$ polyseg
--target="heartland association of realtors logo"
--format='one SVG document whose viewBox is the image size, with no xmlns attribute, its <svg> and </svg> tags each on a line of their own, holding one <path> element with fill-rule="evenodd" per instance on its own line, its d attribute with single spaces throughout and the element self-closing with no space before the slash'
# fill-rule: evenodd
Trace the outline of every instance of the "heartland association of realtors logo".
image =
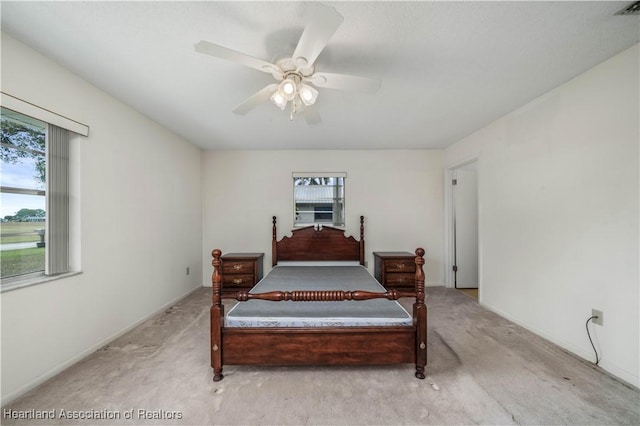
<svg viewBox="0 0 640 426">
<path fill-rule="evenodd" d="M 184 417 L 181 411 L 169 410 L 158 410 L 132 409 L 123 411 L 115 410 L 70 410 L 62 409 L 40 410 L 33 409 L 27 410 L 23 410 L 3 409 L 3 418 L 8 419 L 35 420 L 56 420 L 60 419 L 67 420 L 129 420 L 133 419 L 142 420 L 180 420 Z"/>
</svg>

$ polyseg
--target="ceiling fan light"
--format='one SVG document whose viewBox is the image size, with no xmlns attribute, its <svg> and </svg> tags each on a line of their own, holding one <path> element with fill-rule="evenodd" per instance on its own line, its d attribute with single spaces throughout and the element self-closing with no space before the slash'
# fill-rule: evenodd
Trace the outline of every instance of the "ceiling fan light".
<svg viewBox="0 0 640 426">
<path fill-rule="evenodd" d="M 284 110 L 287 104 L 287 100 L 282 97 L 277 90 L 276 92 L 274 92 L 270 99 L 274 105 L 276 105 L 279 109 Z"/>
<path fill-rule="evenodd" d="M 311 86 L 305 84 L 301 84 L 298 91 L 300 98 L 305 105 L 305 106 L 309 106 L 313 105 L 316 101 L 318 96 L 318 91 Z"/>
<path fill-rule="evenodd" d="M 296 88 L 296 84 L 294 80 L 290 78 L 285 78 L 280 84 L 277 92 L 281 97 L 287 101 L 290 101 L 294 99 L 297 91 Z"/>
</svg>

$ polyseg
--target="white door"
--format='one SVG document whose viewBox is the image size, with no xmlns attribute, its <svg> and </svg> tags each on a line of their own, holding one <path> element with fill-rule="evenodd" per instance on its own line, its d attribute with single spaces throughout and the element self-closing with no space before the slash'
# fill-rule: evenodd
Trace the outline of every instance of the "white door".
<svg viewBox="0 0 640 426">
<path fill-rule="evenodd" d="M 454 220 L 454 282 L 456 288 L 478 288 L 478 208 L 477 185 L 477 172 L 475 163 L 453 170 L 454 182 L 453 190 Z"/>
</svg>

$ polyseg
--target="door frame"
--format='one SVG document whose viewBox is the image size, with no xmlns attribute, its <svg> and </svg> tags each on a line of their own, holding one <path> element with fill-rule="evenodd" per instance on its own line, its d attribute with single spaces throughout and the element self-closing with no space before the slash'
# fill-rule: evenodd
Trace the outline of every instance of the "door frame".
<svg viewBox="0 0 640 426">
<path fill-rule="evenodd" d="M 455 282 L 453 269 L 455 254 L 455 240 L 453 187 L 452 182 L 455 170 L 473 163 L 479 164 L 480 155 L 476 155 L 449 165 L 445 167 L 444 187 L 445 203 L 445 269 L 444 273 L 445 279 L 445 287 L 450 288 L 455 288 Z M 481 195 L 479 190 L 481 181 L 480 168 L 476 167 L 477 172 L 478 194 L 478 280 L 478 285 L 479 301 L 482 300 L 482 225 Z"/>
</svg>

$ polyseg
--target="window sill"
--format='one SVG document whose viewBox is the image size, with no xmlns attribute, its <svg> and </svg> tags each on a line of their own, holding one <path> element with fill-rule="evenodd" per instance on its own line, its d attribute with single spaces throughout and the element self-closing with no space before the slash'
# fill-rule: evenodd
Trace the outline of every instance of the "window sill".
<svg viewBox="0 0 640 426">
<path fill-rule="evenodd" d="M 345 229 L 345 225 L 335 225 L 331 223 L 321 223 L 317 222 L 315 223 L 294 223 L 293 227 L 296 228 L 300 228 L 312 226 L 316 227 L 321 226 L 321 227 L 326 226 L 333 228 L 341 229 Z"/>
<path fill-rule="evenodd" d="M 74 271 L 51 276 L 47 276 L 42 273 L 36 273 L 15 277 L 6 278 L 1 280 L 0 293 L 3 293 L 23 288 L 46 283 L 57 280 L 81 274 L 83 271 Z"/>
</svg>

